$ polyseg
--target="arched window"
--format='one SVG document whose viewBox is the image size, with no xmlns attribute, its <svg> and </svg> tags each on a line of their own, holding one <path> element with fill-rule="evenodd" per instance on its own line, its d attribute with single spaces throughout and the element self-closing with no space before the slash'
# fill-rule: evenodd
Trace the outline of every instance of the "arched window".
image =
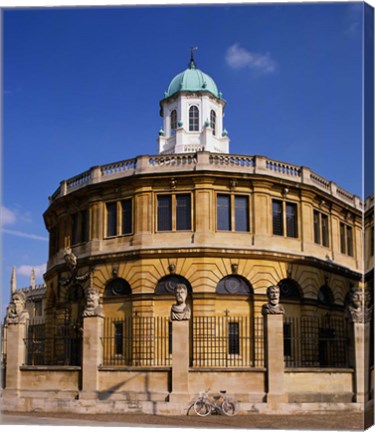
<svg viewBox="0 0 375 432">
<path fill-rule="evenodd" d="M 325 306 L 332 306 L 334 303 L 334 299 L 332 291 L 327 285 L 323 285 L 319 290 L 318 296 L 317 299 L 319 303 Z"/>
<path fill-rule="evenodd" d="M 177 127 L 177 111 L 175 110 L 174 109 L 171 113 L 170 119 L 171 123 L 171 135 L 174 135 Z"/>
<path fill-rule="evenodd" d="M 235 275 L 227 276 L 220 280 L 216 288 L 216 293 L 221 294 L 238 294 L 249 295 L 253 294 L 253 290 L 251 284 L 244 278 L 240 276 Z"/>
<path fill-rule="evenodd" d="M 157 285 L 155 290 L 155 294 L 169 294 L 174 295 L 174 290 L 177 284 L 184 284 L 187 288 L 189 295 L 192 291 L 192 289 L 190 284 L 188 280 L 182 276 L 176 275 L 169 275 L 160 279 Z"/>
<path fill-rule="evenodd" d="M 210 123 L 213 130 L 213 135 L 216 135 L 216 114 L 214 110 L 211 110 L 210 117 Z"/>
<path fill-rule="evenodd" d="M 109 297 L 126 296 L 131 294 L 132 292 L 131 288 L 128 282 L 125 280 L 121 278 L 115 278 L 108 282 L 105 289 L 104 295 L 105 297 Z"/>
<path fill-rule="evenodd" d="M 281 280 L 278 284 L 278 285 L 280 289 L 280 299 L 283 300 L 290 300 L 288 299 L 296 300 L 300 300 L 301 298 L 301 292 L 298 283 L 292 279 L 288 278 Z"/>
<path fill-rule="evenodd" d="M 197 107 L 198 106 L 191 106 L 189 110 L 189 131 L 199 131 L 199 111 Z"/>
</svg>

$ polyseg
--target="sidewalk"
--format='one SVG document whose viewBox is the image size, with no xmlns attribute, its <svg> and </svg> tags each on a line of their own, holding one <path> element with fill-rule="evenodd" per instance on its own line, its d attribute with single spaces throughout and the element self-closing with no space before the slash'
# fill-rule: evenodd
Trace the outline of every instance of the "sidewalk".
<svg viewBox="0 0 375 432">
<path fill-rule="evenodd" d="M 333 412 L 328 414 L 308 414 L 299 416 L 293 415 L 275 415 L 253 414 L 230 417 L 218 415 L 212 415 L 204 418 L 195 416 L 156 416 L 141 414 L 120 414 L 76 415 L 72 414 L 36 413 L 25 414 L 21 413 L 5 413 L 1 415 L 0 424 L 7 425 L 50 425 L 81 426 L 118 426 L 129 427 L 133 426 L 142 427 L 176 427 L 199 428 L 235 428 L 260 429 L 334 430 L 363 430 L 363 417 L 360 413 Z"/>
</svg>

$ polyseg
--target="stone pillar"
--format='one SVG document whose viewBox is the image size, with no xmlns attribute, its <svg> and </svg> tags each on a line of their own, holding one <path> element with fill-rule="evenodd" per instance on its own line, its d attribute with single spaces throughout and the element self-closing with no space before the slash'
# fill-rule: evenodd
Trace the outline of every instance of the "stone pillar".
<svg viewBox="0 0 375 432">
<path fill-rule="evenodd" d="M 83 347 L 82 370 L 82 398 L 95 399 L 99 390 L 99 373 L 98 368 L 101 363 L 102 365 L 103 354 L 102 343 L 104 319 L 100 314 L 95 316 L 86 316 L 83 320 Z"/>
<path fill-rule="evenodd" d="M 284 357 L 283 334 L 283 314 L 267 314 L 265 317 L 265 335 L 266 341 L 265 345 L 266 353 L 267 383 L 267 402 L 273 410 L 278 403 L 287 402 L 287 395 L 285 394 L 284 381 Z"/>
<path fill-rule="evenodd" d="M 170 396 L 170 402 L 186 402 L 189 397 L 189 382 L 188 384 L 189 376 L 189 320 L 183 320 L 179 321 L 172 321 L 172 348 L 173 352 L 172 357 L 172 392 Z"/>
<path fill-rule="evenodd" d="M 369 396 L 369 356 L 370 334 L 370 323 L 357 322 L 353 322 L 354 348 L 355 385 L 355 398 L 356 402 L 365 404 L 368 400 Z"/>
<path fill-rule="evenodd" d="M 267 375 L 267 404 L 272 409 L 278 409 L 280 403 L 287 402 L 287 395 L 284 386 L 284 368 L 283 319 L 285 312 L 283 306 L 279 303 L 280 297 L 280 291 L 278 286 L 269 286 L 267 290 L 268 303 L 262 306 L 262 313 L 264 317 L 265 337 L 265 352 Z"/>
<path fill-rule="evenodd" d="M 6 365 L 6 388 L 5 390 L 8 395 L 18 396 L 18 393 L 21 387 L 21 375 L 20 366 L 25 365 L 26 347 L 24 339 L 26 336 L 25 332 L 26 330 L 26 322 L 21 322 L 23 323 L 7 324 L 6 345 L 7 364 Z"/>
<path fill-rule="evenodd" d="M 369 393 L 369 365 L 370 325 L 370 321 L 373 307 L 371 297 L 369 292 L 364 293 L 361 287 L 353 286 L 349 292 L 349 301 L 345 310 L 346 317 L 352 325 L 353 330 L 352 334 L 354 343 L 354 359 L 355 377 L 354 382 L 355 402 L 364 404 L 368 401 Z"/>
<path fill-rule="evenodd" d="M 172 321 L 172 392 L 170 395 L 170 402 L 189 402 L 189 348 L 190 344 L 189 335 L 189 323 L 191 316 L 191 311 L 190 307 L 186 302 L 188 293 L 186 285 L 182 284 L 177 284 L 174 289 L 176 300 L 176 304 L 172 304 L 170 316 Z"/>
</svg>

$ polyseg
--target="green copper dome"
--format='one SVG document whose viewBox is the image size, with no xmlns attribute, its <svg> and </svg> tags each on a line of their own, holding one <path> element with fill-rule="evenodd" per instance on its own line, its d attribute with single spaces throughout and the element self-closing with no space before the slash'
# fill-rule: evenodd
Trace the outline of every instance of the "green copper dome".
<svg viewBox="0 0 375 432">
<path fill-rule="evenodd" d="M 223 96 L 219 93 L 218 89 L 214 81 L 211 77 L 200 70 L 196 68 L 193 58 L 190 62 L 189 67 L 184 71 L 175 76 L 169 84 L 168 91 L 164 93 L 165 99 L 180 91 L 202 92 L 205 91 L 212 93 L 215 97 L 220 98 Z"/>
</svg>

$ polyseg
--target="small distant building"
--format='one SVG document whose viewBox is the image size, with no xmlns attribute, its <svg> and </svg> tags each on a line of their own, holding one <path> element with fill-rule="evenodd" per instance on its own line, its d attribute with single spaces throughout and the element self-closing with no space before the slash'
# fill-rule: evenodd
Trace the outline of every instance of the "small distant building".
<svg viewBox="0 0 375 432">
<path fill-rule="evenodd" d="M 160 112 L 163 122 L 158 138 L 159 154 L 143 156 L 95 167 L 61 183 L 50 199 L 44 218 L 50 237 L 45 286 L 24 290 L 29 302 L 29 320 L 7 323 L 7 376 L 4 401 L 5 409 L 83 412 L 130 412 L 186 413 L 199 392 L 208 388 L 217 391 L 225 389 L 239 401 L 240 411 L 301 412 L 337 409 L 364 411 L 373 401 L 373 358 L 367 349 L 372 317 L 372 295 L 369 288 L 373 280 L 373 247 L 367 244 L 373 240 L 373 206 L 328 180 L 308 168 L 258 155 L 237 155 L 229 152 L 229 137 L 223 123 L 225 101 L 214 80 L 198 68 L 192 55 L 187 69 L 172 79 L 160 103 Z M 188 315 L 171 314 L 172 304 L 182 310 L 174 291 L 181 284 L 186 288 Z M 20 345 L 12 351 L 13 360 L 9 364 L 10 330 Z M 37 320 L 42 300 L 43 325 Z M 362 237 L 364 213 L 366 230 L 365 245 Z"/>
</svg>

